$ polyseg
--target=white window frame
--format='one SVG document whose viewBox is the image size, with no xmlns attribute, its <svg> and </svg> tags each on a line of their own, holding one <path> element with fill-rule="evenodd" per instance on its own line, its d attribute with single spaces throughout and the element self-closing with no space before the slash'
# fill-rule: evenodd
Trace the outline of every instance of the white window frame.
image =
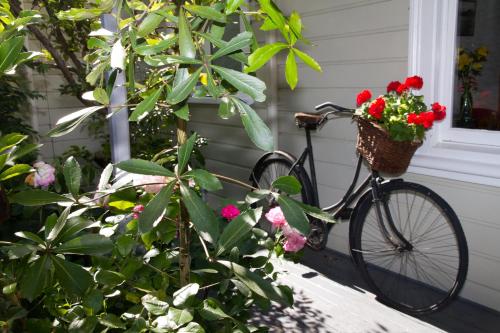
<svg viewBox="0 0 500 333">
<path fill-rule="evenodd" d="M 433 129 L 427 133 L 427 137 L 423 145 L 416 153 L 408 170 L 410 172 L 493 186 L 500 187 L 500 132 L 471 129 L 452 128 L 452 113 L 456 52 L 456 36 L 458 5 L 458 0 L 410 0 L 409 49 L 409 74 L 422 76 L 424 80 L 423 94 L 427 103 L 438 101 L 449 108 L 448 116 L 443 122 L 435 124 Z"/>
</svg>

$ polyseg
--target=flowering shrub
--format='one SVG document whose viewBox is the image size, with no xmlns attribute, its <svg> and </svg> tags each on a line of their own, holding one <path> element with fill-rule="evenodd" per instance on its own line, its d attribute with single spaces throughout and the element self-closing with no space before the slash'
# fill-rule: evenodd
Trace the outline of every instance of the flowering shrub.
<svg viewBox="0 0 500 333">
<path fill-rule="evenodd" d="M 436 102 L 432 104 L 430 109 L 424 102 L 423 96 L 414 94 L 423 87 L 423 79 L 418 76 L 407 77 L 403 83 L 397 81 L 393 81 L 388 84 L 386 94 L 379 96 L 375 100 L 371 100 L 373 94 L 368 90 L 364 90 L 357 95 L 357 107 L 356 114 L 379 125 L 389 133 L 390 138 L 396 141 L 421 141 L 424 139 L 426 130 L 432 127 L 435 121 L 439 121 L 444 119 L 446 115 L 446 107 Z"/>
</svg>

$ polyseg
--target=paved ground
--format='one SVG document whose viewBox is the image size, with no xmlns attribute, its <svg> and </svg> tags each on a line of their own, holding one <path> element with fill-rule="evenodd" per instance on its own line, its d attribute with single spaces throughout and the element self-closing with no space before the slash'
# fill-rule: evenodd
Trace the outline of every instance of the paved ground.
<svg viewBox="0 0 500 333">
<path fill-rule="evenodd" d="M 489 333 L 500 332 L 500 314 L 477 306 L 467 302 L 457 301 L 444 310 L 434 315 L 421 318 L 416 318 L 403 314 L 380 303 L 375 299 L 374 295 L 367 291 L 363 282 L 348 257 L 327 250 L 320 252 L 307 252 L 303 260 L 304 265 L 285 264 L 283 268 L 289 273 L 283 276 L 283 281 L 292 286 L 296 294 L 296 303 L 293 309 L 286 309 L 274 308 L 266 313 L 257 315 L 256 321 L 267 324 L 271 332 L 277 333 L 282 332 L 293 333 L 297 332 L 316 333 L 332 332 L 347 333 L 385 333 L 418 332 Z"/>
</svg>

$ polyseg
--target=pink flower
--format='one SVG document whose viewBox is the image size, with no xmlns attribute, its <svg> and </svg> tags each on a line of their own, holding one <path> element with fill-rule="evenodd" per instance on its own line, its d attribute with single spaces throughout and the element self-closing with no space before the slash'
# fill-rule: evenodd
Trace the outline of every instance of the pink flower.
<svg viewBox="0 0 500 333">
<path fill-rule="evenodd" d="M 135 186 L 139 186 L 143 185 L 144 191 L 148 193 L 156 193 L 160 192 L 163 187 L 167 184 L 169 178 L 162 176 L 140 175 L 134 175 L 133 180 L 133 185 Z"/>
<path fill-rule="evenodd" d="M 46 188 L 55 182 L 55 168 L 47 163 L 41 161 L 36 163 L 32 166 L 35 168 L 35 172 L 27 177 L 25 180 L 26 183 L 34 187 L 39 187 Z"/>
<path fill-rule="evenodd" d="M 230 204 L 228 205 L 227 205 L 221 209 L 221 216 L 230 221 L 239 216 L 240 212 L 240 210 L 235 206 Z"/>
<path fill-rule="evenodd" d="M 132 209 L 133 215 L 133 217 L 134 219 L 138 219 L 140 215 L 141 212 L 144 211 L 144 206 L 140 204 L 141 205 L 137 205 Z"/>
<path fill-rule="evenodd" d="M 296 252 L 302 249 L 306 243 L 307 239 L 303 235 L 296 231 L 292 230 L 285 234 L 286 240 L 284 244 L 284 250 L 288 252 Z"/>
<path fill-rule="evenodd" d="M 283 213 L 280 207 L 276 206 L 268 211 L 269 212 L 265 214 L 266 219 L 270 222 L 272 223 L 273 227 L 278 228 L 282 227 L 288 224 Z"/>
</svg>

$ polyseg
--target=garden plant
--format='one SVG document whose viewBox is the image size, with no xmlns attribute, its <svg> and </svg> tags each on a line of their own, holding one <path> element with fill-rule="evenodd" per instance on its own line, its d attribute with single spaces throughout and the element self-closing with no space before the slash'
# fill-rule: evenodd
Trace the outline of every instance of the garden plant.
<svg viewBox="0 0 500 333">
<path fill-rule="evenodd" d="M 75 157 L 69 157 L 62 166 L 65 195 L 54 191 L 54 170 L 39 163 L 25 181 L 32 188 L 19 191 L 6 188 L 8 202 L 39 210 L 43 225 L 38 232 L 18 231 L 18 241 L 1 243 L 0 281 L 3 293 L 0 299 L 0 322 L 5 332 L 263 332 L 268 329 L 250 321 L 256 308 L 267 311 L 273 301 L 285 306 L 293 306 L 293 291 L 279 279 L 279 271 L 274 267 L 276 258 L 295 258 L 304 244 L 309 231 L 309 217 L 330 220 L 320 209 L 301 204 L 288 196 L 301 192 L 301 184 L 291 176 L 280 177 L 267 189 L 258 189 L 238 180 L 209 172 L 197 158 L 203 139 L 189 132 L 190 98 L 212 98 L 218 101 L 218 114 L 223 119 L 239 116 L 250 139 L 258 147 L 266 151 L 274 150 L 271 132 L 248 101 L 264 102 L 266 85 L 254 73 L 278 53 L 286 53 L 285 78 L 293 90 L 298 82 L 298 59 L 317 71 L 321 70 L 316 61 L 298 48 L 298 42 L 308 43 L 302 36 L 302 25 L 299 13 L 293 12 L 287 16 L 270 0 L 249 3 L 242 0 L 159 1 L 115 0 L 95 0 L 85 8 L 74 8 L 57 13 L 60 20 L 89 21 L 94 30 L 89 33 L 87 44 L 91 52 L 84 57 L 90 71 L 85 80 L 95 88 L 85 95 L 97 104 L 62 118 L 49 134 L 55 137 L 69 133 L 97 112 L 109 106 L 118 73 L 126 72 L 131 122 L 142 122 L 155 112 L 163 113 L 175 127 L 177 143 L 174 148 L 167 147 L 154 161 L 135 159 L 123 161 L 105 168 L 94 191 L 82 189 L 82 170 Z M 221 190 L 224 182 L 236 183 L 249 191 L 242 201 L 229 198 L 223 205 L 215 208 L 207 204 L 207 193 Z M 280 32 L 282 41 L 260 47 L 253 28 L 260 23 L 260 30 Z M 100 25 L 101 16 L 111 13 L 117 22 L 118 34 L 105 29 Z M 225 40 L 226 24 L 235 20 L 241 21 L 242 32 Z M 6 161 L 13 165 L 16 141 L 3 147 Z M 224 67 L 219 60 L 230 58 L 242 64 L 242 71 Z M 271 236 L 258 227 L 260 223 L 272 223 L 278 232 Z M 268 211 L 262 210 L 264 200 L 273 207 Z"/>
</svg>

